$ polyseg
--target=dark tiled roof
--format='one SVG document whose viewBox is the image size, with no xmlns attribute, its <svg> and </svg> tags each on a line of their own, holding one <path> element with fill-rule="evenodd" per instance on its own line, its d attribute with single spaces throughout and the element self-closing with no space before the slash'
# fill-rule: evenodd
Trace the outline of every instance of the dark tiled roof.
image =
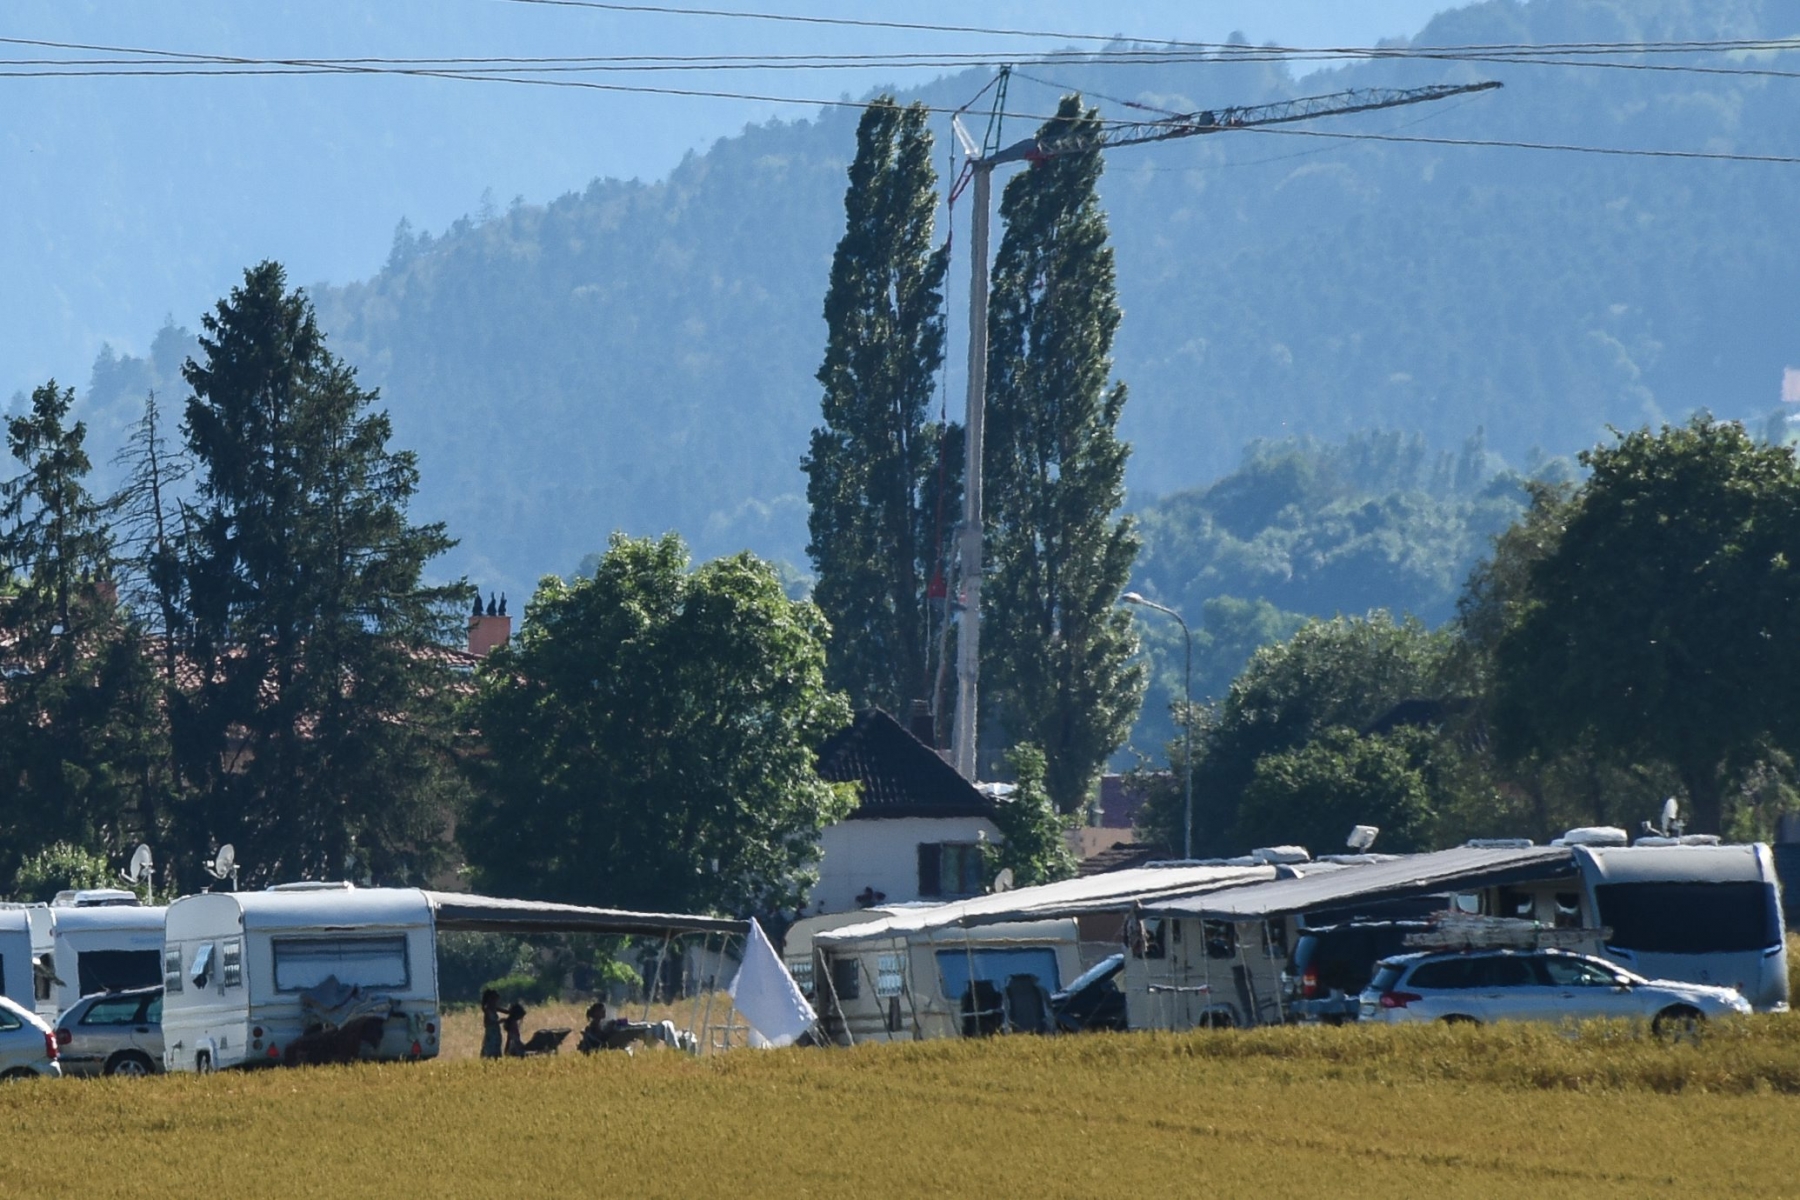
<svg viewBox="0 0 1800 1200">
<path fill-rule="evenodd" d="M 1163 861 L 1176 857 L 1165 848 L 1153 844 L 1120 842 L 1081 861 L 1077 873 L 1079 878 L 1142 866 L 1150 862 Z"/>
<path fill-rule="evenodd" d="M 993 816 L 992 802 L 954 770 L 935 750 L 921 742 L 892 716 L 877 708 L 859 713 L 852 725 L 827 740 L 819 755 L 819 775 L 833 783 L 855 782 L 861 784 L 861 803 L 851 819 L 934 817 Z"/>
</svg>

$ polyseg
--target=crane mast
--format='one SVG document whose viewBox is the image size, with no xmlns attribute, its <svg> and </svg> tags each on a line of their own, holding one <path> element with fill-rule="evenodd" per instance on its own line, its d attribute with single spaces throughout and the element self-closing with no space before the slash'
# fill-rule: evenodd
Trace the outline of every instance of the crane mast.
<svg viewBox="0 0 1800 1200">
<path fill-rule="evenodd" d="M 1037 162 L 1060 156 L 1417 104 L 1500 88 L 1498 80 L 1470 84 L 1429 86 L 1406 89 L 1355 89 L 1263 105 L 1209 109 L 1143 122 L 1085 122 L 1066 135 L 1045 142 L 1034 136 L 993 151 L 976 146 L 958 120 L 952 124 L 967 156 L 973 195 L 969 336 L 965 432 L 965 490 L 959 550 L 961 624 L 957 644 L 957 699 L 952 738 L 952 764 L 968 781 L 977 781 L 977 717 L 979 698 L 980 597 L 983 571 L 983 527 L 982 479 L 988 334 L 987 325 L 989 238 L 992 173 L 996 167 L 1012 162 Z"/>
</svg>

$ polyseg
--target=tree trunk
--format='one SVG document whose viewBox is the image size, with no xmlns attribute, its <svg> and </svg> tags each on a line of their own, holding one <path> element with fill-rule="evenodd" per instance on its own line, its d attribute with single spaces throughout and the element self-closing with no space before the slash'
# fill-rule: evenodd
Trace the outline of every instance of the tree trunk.
<svg viewBox="0 0 1800 1200">
<path fill-rule="evenodd" d="M 1705 763 L 1682 767 L 1680 772 L 1688 797 L 1687 832 L 1707 834 L 1723 834 L 1723 789 L 1717 764 Z"/>
</svg>

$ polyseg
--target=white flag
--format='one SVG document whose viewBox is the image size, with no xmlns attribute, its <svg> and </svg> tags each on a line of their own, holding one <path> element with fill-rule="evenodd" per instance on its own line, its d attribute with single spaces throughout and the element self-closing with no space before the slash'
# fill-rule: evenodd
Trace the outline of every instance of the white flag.
<svg viewBox="0 0 1800 1200">
<path fill-rule="evenodd" d="M 815 1013 L 756 920 L 752 918 L 743 962 L 728 989 L 735 1007 L 752 1031 L 751 1044 L 769 1048 L 789 1045 L 816 1022 Z"/>
</svg>

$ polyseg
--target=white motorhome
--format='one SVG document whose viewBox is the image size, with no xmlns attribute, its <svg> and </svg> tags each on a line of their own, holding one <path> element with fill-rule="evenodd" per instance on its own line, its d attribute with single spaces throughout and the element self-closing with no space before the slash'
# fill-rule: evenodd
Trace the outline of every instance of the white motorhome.
<svg viewBox="0 0 1800 1200">
<path fill-rule="evenodd" d="M 86 994 L 154 985 L 160 980 L 166 906 L 144 906 L 128 893 L 129 901 L 83 902 L 79 895 L 62 899 L 40 912 L 46 912 L 51 952 L 44 959 L 54 1009 L 60 1013 Z"/>
<path fill-rule="evenodd" d="M 370 1056 L 385 1059 L 431 1058 L 439 1051 L 435 931 L 432 907 L 424 891 L 401 888 L 358 889 L 343 885 L 286 885 L 262 892 L 208 893 L 180 898 L 169 906 L 160 977 L 164 985 L 163 1028 L 166 1067 L 172 1071 L 197 1071 L 280 1063 L 285 1049 L 308 1028 L 301 996 L 331 979 L 388 1002 L 391 1011 Z"/>
</svg>

